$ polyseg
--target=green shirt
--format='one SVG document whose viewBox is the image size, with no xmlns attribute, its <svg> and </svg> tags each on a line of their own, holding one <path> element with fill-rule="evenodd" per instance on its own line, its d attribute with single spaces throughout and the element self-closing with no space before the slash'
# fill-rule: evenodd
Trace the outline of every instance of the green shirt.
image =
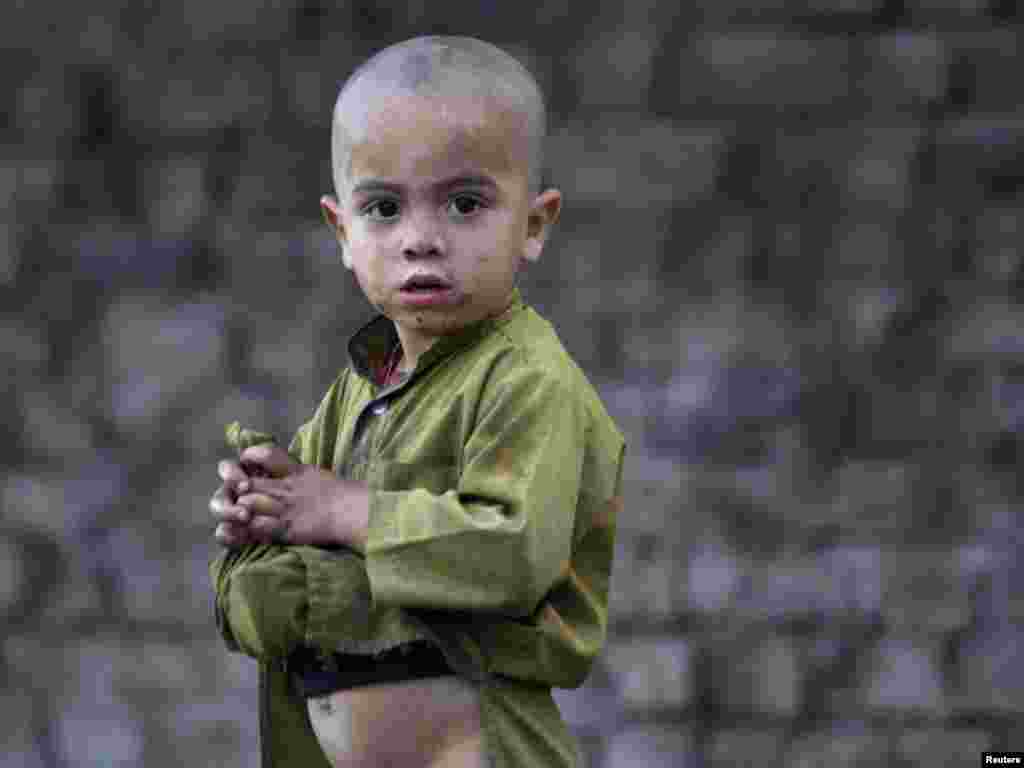
<svg viewBox="0 0 1024 768">
<path fill-rule="evenodd" d="M 495 768 L 575 765 L 575 746 L 551 696 L 551 688 L 581 685 L 604 642 L 615 525 L 621 499 L 624 439 L 587 379 L 562 346 L 552 326 L 521 300 L 518 291 L 506 312 L 436 341 L 405 380 L 382 389 L 373 376 L 398 342 L 393 322 L 380 315 L 357 332 L 349 344 L 351 364 L 331 386 L 311 420 L 299 429 L 289 451 L 298 459 L 367 483 L 371 493 L 366 555 L 347 550 L 260 544 L 222 553 L 211 565 L 218 626 L 229 648 L 261 659 L 261 736 L 264 766 L 328 766 L 307 719 L 305 702 L 290 689 L 284 659 L 297 645 L 369 655 L 414 639 L 427 639 L 439 646 L 457 673 L 478 685 L 485 750 Z"/>
</svg>

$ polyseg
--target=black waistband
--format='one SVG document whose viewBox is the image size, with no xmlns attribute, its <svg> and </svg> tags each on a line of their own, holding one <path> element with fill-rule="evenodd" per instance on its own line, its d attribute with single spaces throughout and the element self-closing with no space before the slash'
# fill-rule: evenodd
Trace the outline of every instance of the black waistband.
<svg viewBox="0 0 1024 768">
<path fill-rule="evenodd" d="M 414 642 L 374 655 L 362 655 L 335 653 L 323 655 L 309 648 L 301 648 L 288 657 L 288 669 L 298 692 L 304 698 L 318 697 L 340 690 L 345 690 L 373 684 L 398 682 L 455 674 L 441 652 L 426 642 Z"/>
</svg>

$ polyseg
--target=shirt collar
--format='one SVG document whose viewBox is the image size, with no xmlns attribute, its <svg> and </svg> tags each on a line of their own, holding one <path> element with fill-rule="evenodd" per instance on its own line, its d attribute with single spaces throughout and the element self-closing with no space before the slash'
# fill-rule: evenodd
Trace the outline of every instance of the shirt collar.
<svg viewBox="0 0 1024 768">
<path fill-rule="evenodd" d="M 384 315 L 377 315 L 357 331 L 348 342 L 348 351 L 353 370 L 362 377 L 372 382 L 377 380 L 375 373 L 386 365 L 391 352 L 399 342 L 397 331 L 392 321 Z M 478 340 L 492 331 L 505 325 L 516 315 L 525 308 L 518 286 L 513 288 L 512 302 L 504 311 L 495 316 L 483 319 L 452 334 L 440 337 L 419 359 L 410 376 L 417 376 L 440 360 Z"/>
</svg>

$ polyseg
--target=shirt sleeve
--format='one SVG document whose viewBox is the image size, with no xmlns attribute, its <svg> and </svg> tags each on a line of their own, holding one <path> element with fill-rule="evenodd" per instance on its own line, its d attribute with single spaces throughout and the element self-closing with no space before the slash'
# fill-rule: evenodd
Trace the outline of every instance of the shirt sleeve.
<svg viewBox="0 0 1024 768">
<path fill-rule="evenodd" d="M 551 587 L 568 568 L 580 482 L 585 424 L 584 405 L 565 385 L 543 369 L 511 365 L 505 373 L 496 372 L 481 401 L 475 423 L 464 445 L 458 486 L 437 495 L 421 488 L 399 491 L 371 490 L 366 562 L 374 603 L 420 609 L 525 616 L 531 614 Z"/>
<path fill-rule="evenodd" d="M 362 556 L 347 549 L 332 550 L 302 545 L 261 545 L 242 552 L 214 577 L 218 583 L 217 614 L 218 627 L 229 649 L 261 659 L 286 657 L 300 646 L 348 653 L 373 653 L 421 637 L 421 633 L 397 611 L 379 608 L 372 603 Z"/>
</svg>

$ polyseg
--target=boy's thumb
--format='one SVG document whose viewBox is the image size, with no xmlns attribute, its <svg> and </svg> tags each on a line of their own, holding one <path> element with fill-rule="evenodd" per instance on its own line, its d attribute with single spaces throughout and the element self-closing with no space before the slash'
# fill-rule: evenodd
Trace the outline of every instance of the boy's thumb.
<svg viewBox="0 0 1024 768">
<path fill-rule="evenodd" d="M 291 456 L 281 447 L 273 443 L 265 443 L 245 449 L 241 454 L 240 458 L 243 468 L 251 474 L 255 468 L 263 474 L 273 477 L 281 477 L 291 473 L 295 464 Z"/>
</svg>

